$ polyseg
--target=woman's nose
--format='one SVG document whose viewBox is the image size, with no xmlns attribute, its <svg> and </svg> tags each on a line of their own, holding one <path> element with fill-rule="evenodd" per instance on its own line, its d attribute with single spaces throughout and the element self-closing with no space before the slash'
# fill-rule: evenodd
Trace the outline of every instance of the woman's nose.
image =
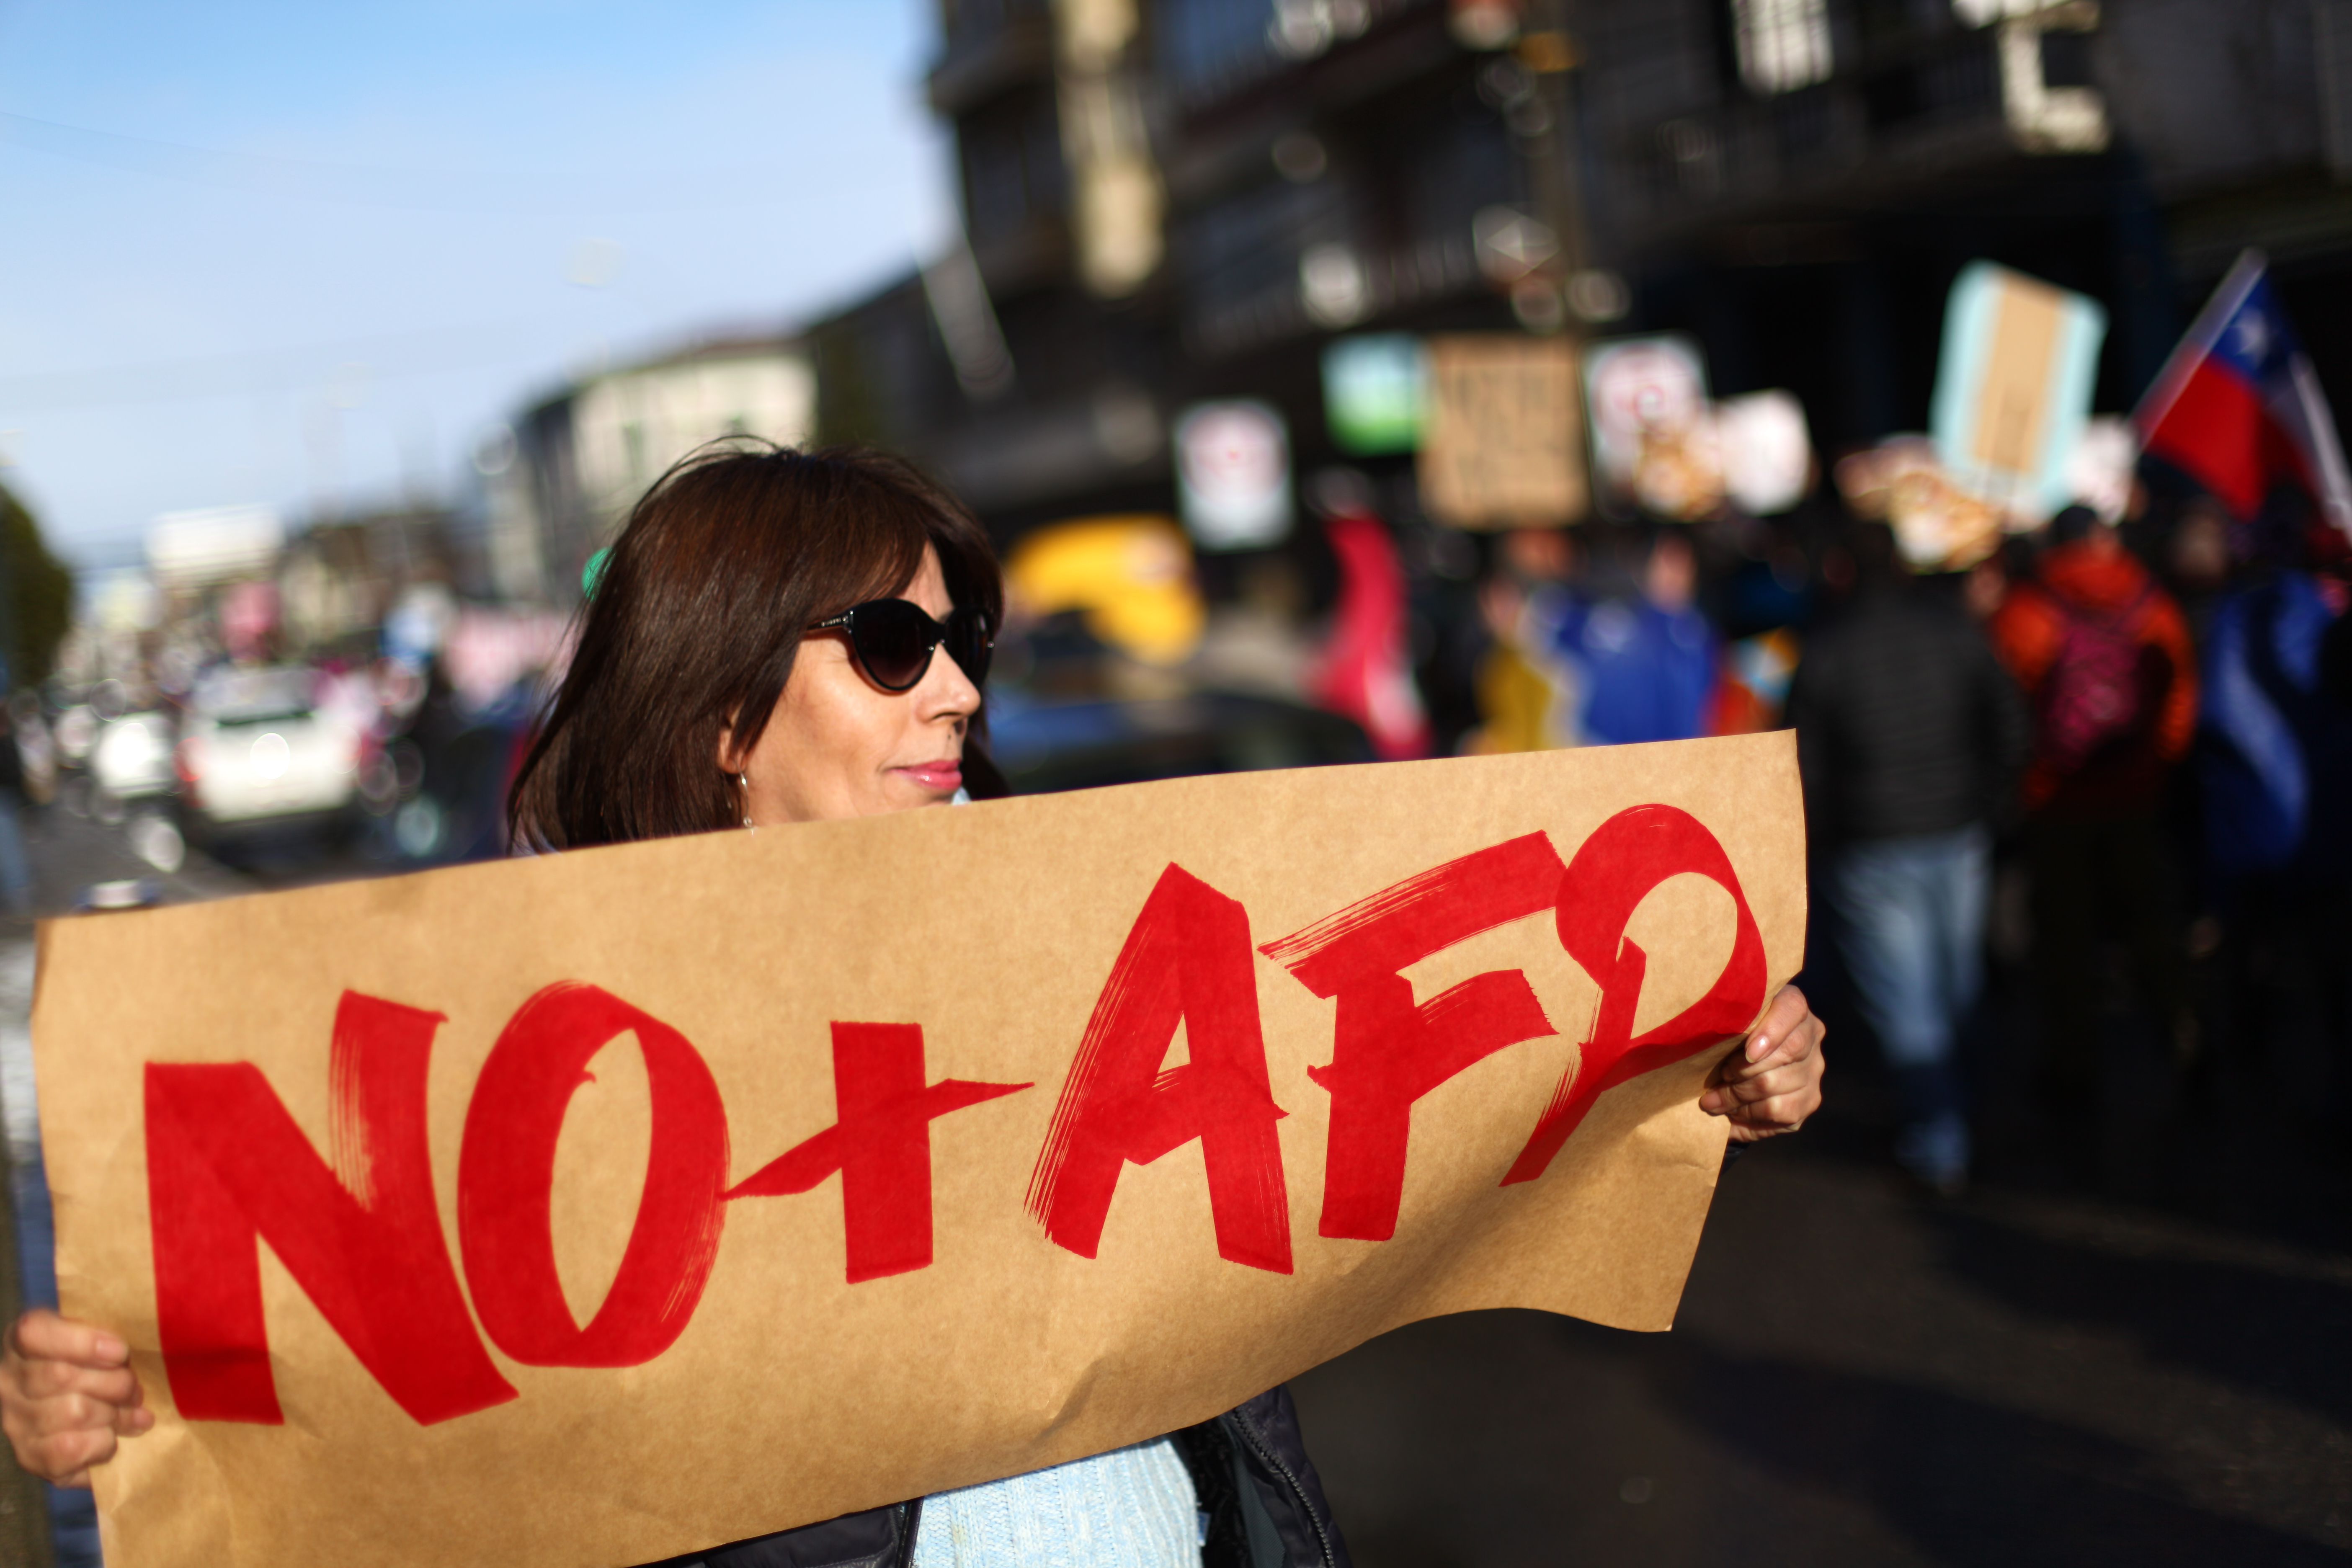
<svg viewBox="0 0 2352 1568">
<path fill-rule="evenodd" d="M 982 694 L 943 644 L 934 649 L 929 666 L 916 693 L 920 716 L 927 720 L 946 717 L 968 717 L 979 709 Z"/>
</svg>

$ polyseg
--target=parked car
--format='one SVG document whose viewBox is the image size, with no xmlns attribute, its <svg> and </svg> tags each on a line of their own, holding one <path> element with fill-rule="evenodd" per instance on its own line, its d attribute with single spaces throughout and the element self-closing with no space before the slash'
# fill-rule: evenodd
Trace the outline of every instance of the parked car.
<svg viewBox="0 0 2352 1568">
<path fill-rule="evenodd" d="M 1017 794 L 1045 793 L 1208 773 L 1376 761 L 1365 731 L 1347 718 L 1280 699 L 1230 692 L 1204 691 L 1167 699 L 1042 703 L 991 695 L 989 752 Z"/>
<path fill-rule="evenodd" d="M 174 787 L 174 752 L 172 720 L 166 713 L 151 711 L 129 714 L 100 723 L 87 755 L 87 768 L 99 793 L 113 802 L 126 804 L 169 795 Z"/>
<path fill-rule="evenodd" d="M 348 717 L 313 707 L 315 678 L 309 669 L 282 667 L 217 671 L 201 680 L 192 698 L 175 758 L 182 797 L 192 837 L 215 839 L 268 827 L 340 826 L 352 816 L 365 736 Z"/>
</svg>

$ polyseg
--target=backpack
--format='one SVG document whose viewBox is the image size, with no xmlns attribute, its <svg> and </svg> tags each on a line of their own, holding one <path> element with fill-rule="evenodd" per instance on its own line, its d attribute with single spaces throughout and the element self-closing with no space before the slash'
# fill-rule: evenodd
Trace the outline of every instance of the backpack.
<svg viewBox="0 0 2352 1568">
<path fill-rule="evenodd" d="M 2060 647 L 2042 688 L 2039 706 L 2041 756 L 2045 764 L 2061 778 L 2077 773 L 2097 754 L 2145 729 L 2154 710 L 2137 633 L 2139 621 L 2155 591 L 2151 585 L 2117 612 L 2099 615 L 2053 594 L 2065 623 Z"/>
</svg>

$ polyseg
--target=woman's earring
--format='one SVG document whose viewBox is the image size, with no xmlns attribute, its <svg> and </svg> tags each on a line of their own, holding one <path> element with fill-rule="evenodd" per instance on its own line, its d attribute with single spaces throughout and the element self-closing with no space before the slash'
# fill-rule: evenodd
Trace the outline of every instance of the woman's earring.
<svg viewBox="0 0 2352 1568">
<path fill-rule="evenodd" d="M 741 795 L 743 814 L 742 825 L 749 831 L 754 828 L 750 807 L 748 772 L 738 773 L 738 783 Z"/>
</svg>

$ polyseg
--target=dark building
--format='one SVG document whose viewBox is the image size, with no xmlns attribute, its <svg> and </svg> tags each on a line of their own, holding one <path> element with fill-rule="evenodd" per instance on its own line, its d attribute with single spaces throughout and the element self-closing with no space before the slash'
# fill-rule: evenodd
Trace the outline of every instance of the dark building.
<svg viewBox="0 0 2352 1568">
<path fill-rule="evenodd" d="M 930 100 L 954 124 L 968 248 L 816 327 L 821 430 L 887 441 L 929 462 L 1007 533 L 1054 515 L 1173 504 L 1165 430 L 1193 398 L 1248 394 L 1284 410 L 1301 473 L 1338 458 L 1324 430 L 1318 363 L 1333 335 L 1370 330 L 1687 331 L 1702 342 L 1719 393 L 1782 386 L 1797 392 L 1826 451 L 1925 426 L 1948 289 L 1966 262 L 1990 258 L 2100 299 L 2111 314 L 2096 402 L 2127 410 L 2242 244 L 2265 246 L 2327 384 L 2352 399 L 2352 0 L 946 0 Z"/>
<path fill-rule="evenodd" d="M 1319 347 L 1333 332 L 1364 326 L 1509 327 L 1513 316 L 1479 263 L 1476 216 L 1530 199 L 1491 56 L 1454 43 L 1445 5 L 1427 0 L 1273 7 L 1262 0 L 954 0 L 944 8 L 941 57 L 929 81 L 932 104 L 955 124 L 967 248 L 814 327 L 822 429 L 826 437 L 880 439 L 925 459 L 1007 533 L 1054 515 L 1172 506 L 1167 427 L 1174 410 L 1200 396 L 1249 394 L 1283 406 L 1302 464 L 1326 458 L 1317 379 Z M 1523 95 L 1528 74 L 1503 61 Z"/>
<path fill-rule="evenodd" d="M 1171 353 L 1165 331 L 1160 185 L 1137 67 L 1144 48 L 1133 5 L 1087 0 L 1050 7 L 1045 0 L 952 0 L 942 7 L 942 52 L 927 85 L 933 108 L 954 125 L 965 244 L 916 277 L 902 279 L 814 328 L 824 437 L 880 440 L 926 461 L 1003 531 L 1071 511 L 1165 507 L 1169 470 L 1165 426 Z"/>
<path fill-rule="evenodd" d="M 1411 1 L 1275 10 L 1243 0 L 1164 0 L 1154 8 L 1155 70 L 1170 192 L 1169 319 L 1189 395 L 1248 394 L 1275 400 L 1289 416 L 1294 449 L 1306 465 L 1335 456 L 1324 435 L 1318 371 L 1321 344 L 1336 332 L 1369 330 L 1510 329 L 1515 322 L 1503 293 L 1530 258 L 1549 258 L 1555 243 L 1536 216 L 1544 197 L 1538 160 L 1558 139 L 1533 76 L 1507 53 L 1465 49 L 1452 36 L 1447 5 Z M 1502 257 L 1494 241 L 1508 233 L 1520 242 L 1517 258 Z"/>
</svg>

